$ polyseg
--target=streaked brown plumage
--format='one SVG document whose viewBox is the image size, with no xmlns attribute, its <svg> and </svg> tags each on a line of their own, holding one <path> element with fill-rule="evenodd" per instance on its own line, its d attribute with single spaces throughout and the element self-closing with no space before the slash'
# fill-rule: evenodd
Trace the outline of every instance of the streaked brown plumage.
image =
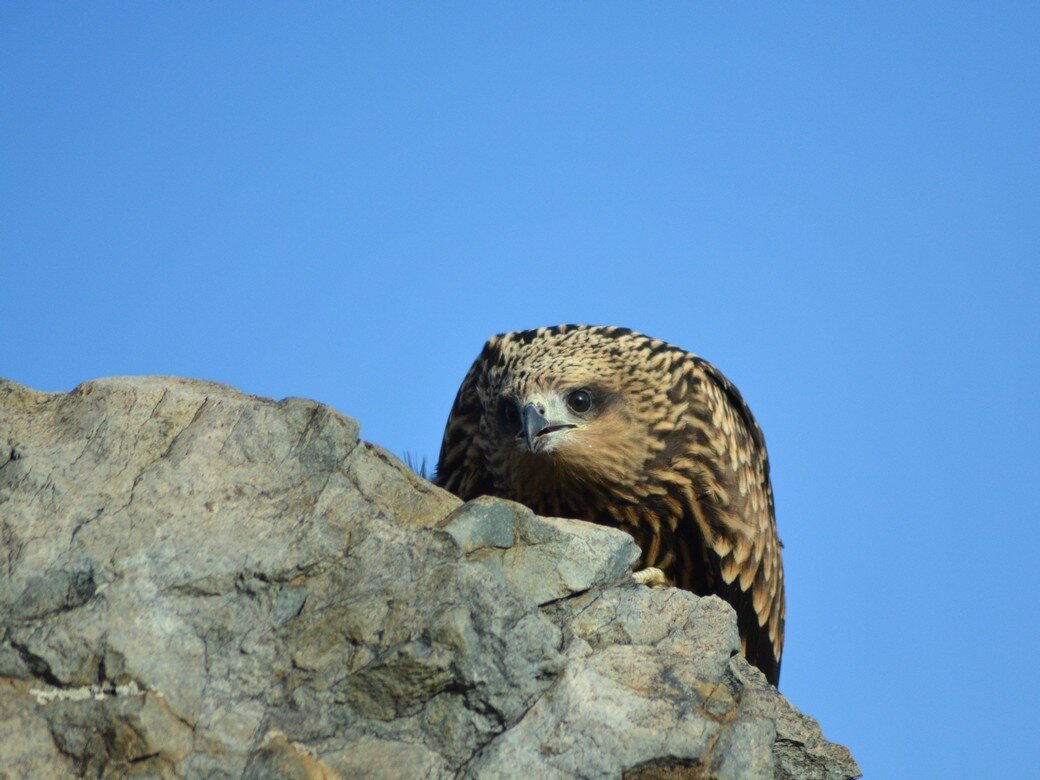
<svg viewBox="0 0 1040 780">
<path fill-rule="evenodd" d="M 618 527 L 632 534 L 642 551 L 641 567 L 660 567 L 669 582 L 699 594 L 719 594 L 735 607 L 745 657 L 777 683 L 784 636 L 785 605 L 780 543 L 777 537 L 767 455 L 763 435 L 737 389 L 711 364 L 672 345 L 621 328 L 567 325 L 500 335 L 490 339 L 464 379 L 447 422 L 435 482 L 466 500 L 485 494 L 517 500 L 543 515 L 582 519 Z"/>
</svg>

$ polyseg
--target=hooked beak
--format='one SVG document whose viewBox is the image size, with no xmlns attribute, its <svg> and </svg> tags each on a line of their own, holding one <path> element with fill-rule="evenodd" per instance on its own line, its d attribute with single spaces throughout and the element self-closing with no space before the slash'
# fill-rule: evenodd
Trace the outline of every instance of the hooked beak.
<svg viewBox="0 0 1040 780">
<path fill-rule="evenodd" d="M 534 403 L 529 403 L 524 406 L 522 413 L 522 422 L 525 439 L 530 452 L 535 452 L 540 437 L 558 430 L 578 427 L 572 424 L 553 424 L 545 417 L 540 409 Z"/>
</svg>

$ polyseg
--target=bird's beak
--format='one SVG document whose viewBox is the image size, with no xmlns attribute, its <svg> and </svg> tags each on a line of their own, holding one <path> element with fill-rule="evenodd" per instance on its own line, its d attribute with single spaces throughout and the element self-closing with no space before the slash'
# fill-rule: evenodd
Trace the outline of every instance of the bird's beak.
<svg viewBox="0 0 1040 780">
<path fill-rule="evenodd" d="M 555 424 L 546 418 L 540 408 L 533 403 L 529 403 L 524 406 L 522 413 L 522 424 L 526 442 L 530 452 L 534 453 L 541 437 L 557 431 L 574 428 L 578 426 L 569 423 Z"/>
<path fill-rule="evenodd" d="M 549 426 L 549 422 L 533 403 L 529 403 L 524 406 L 522 413 L 522 421 L 525 438 L 530 452 L 535 452 L 536 437 L 545 429 Z"/>
</svg>

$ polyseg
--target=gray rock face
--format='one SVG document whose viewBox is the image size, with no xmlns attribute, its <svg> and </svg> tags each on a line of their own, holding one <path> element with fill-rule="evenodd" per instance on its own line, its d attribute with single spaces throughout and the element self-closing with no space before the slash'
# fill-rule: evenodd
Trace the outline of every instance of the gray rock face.
<svg viewBox="0 0 1040 780">
<path fill-rule="evenodd" d="M 298 778 L 493 777 L 778 777 L 847 778 L 860 774 L 847 750 L 824 740 L 816 723 L 796 711 L 739 656 L 734 612 L 722 601 L 672 589 L 652 590 L 632 584 L 628 572 L 638 552 L 627 534 L 591 524 L 539 517 L 513 503 L 483 498 L 465 505 L 421 479 L 379 448 L 359 440 L 357 423 L 314 401 L 257 399 L 216 384 L 150 376 L 89 382 L 68 394 L 45 394 L 0 381 L 0 777 L 92 776 Z"/>
</svg>

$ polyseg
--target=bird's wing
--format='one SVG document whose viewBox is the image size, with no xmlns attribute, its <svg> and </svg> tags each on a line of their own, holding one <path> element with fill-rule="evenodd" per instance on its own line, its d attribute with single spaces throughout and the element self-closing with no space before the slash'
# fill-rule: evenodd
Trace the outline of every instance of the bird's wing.
<svg viewBox="0 0 1040 780">
<path fill-rule="evenodd" d="M 778 678 L 784 635 L 785 606 L 780 544 L 776 528 L 768 459 L 763 435 L 742 396 L 733 384 L 710 363 L 697 358 L 693 369 L 703 406 L 697 416 L 706 424 L 701 430 L 715 454 L 713 487 L 697 498 L 709 528 L 705 536 L 717 579 L 714 589 L 735 607 L 746 659 L 763 670 L 774 685 Z"/>
<path fill-rule="evenodd" d="M 478 443 L 483 406 L 478 391 L 478 382 L 483 374 L 488 358 L 490 344 L 474 362 L 463 381 L 454 402 L 447 421 L 434 479 L 434 483 L 465 500 L 490 493 L 492 487 Z"/>
</svg>

